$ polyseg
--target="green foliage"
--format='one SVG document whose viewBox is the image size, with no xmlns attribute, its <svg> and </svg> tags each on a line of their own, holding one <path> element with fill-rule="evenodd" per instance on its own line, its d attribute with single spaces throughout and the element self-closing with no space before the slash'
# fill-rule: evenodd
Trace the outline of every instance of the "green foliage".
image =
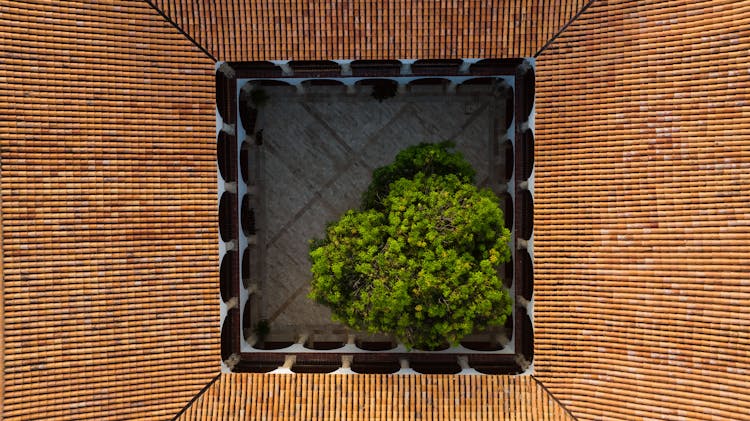
<svg viewBox="0 0 750 421">
<path fill-rule="evenodd" d="M 448 141 L 436 144 L 424 143 L 407 148 L 399 153 L 392 164 L 376 169 L 373 173 L 373 179 L 369 187 L 362 195 L 362 209 L 383 209 L 383 200 L 388 194 L 392 183 L 402 178 L 410 179 L 420 172 L 426 175 L 444 175 L 453 174 L 463 181 L 469 183 L 474 181 L 475 171 L 459 152 L 453 152 L 449 150 L 455 145 L 451 142 Z"/>
<path fill-rule="evenodd" d="M 490 190 L 480 190 L 466 181 L 466 176 L 440 175 L 433 171 L 431 175 L 417 173 L 414 177 L 395 180 L 380 205 L 382 209 L 350 210 L 338 221 L 328 227 L 325 239 L 314 244 L 311 250 L 313 280 L 310 298 L 331 308 L 334 318 L 355 329 L 393 334 L 406 345 L 426 349 L 433 349 L 447 342 L 455 344 L 470 333 L 494 325 L 503 325 L 511 310 L 511 301 L 496 273 L 498 266 L 510 259 L 509 241 L 510 233 L 504 226 L 503 215 L 495 195 Z"/>
<path fill-rule="evenodd" d="M 267 336 L 270 332 L 270 322 L 266 319 L 262 319 L 258 321 L 253 329 L 253 331 L 256 335 L 259 341 L 263 341 Z"/>
</svg>

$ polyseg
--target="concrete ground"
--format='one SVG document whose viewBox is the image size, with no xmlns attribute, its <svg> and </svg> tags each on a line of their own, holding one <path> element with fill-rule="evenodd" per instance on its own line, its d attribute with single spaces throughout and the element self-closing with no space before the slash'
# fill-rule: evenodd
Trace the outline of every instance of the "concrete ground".
<svg viewBox="0 0 750 421">
<path fill-rule="evenodd" d="M 505 102 L 493 96 L 489 87 L 473 87 L 446 94 L 442 87 L 420 86 L 381 103 L 370 97 L 368 87 L 352 94 L 339 87 L 315 87 L 300 95 L 291 88 L 265 88 L 271 99 L 259 112 L 258 129 L 263 129 L 263 145 L 258 148 L 261 172 L 262 211 L 258 229 L 263 230 L 264 278 L 256 281 L 260 289 L 259 304 L 260 317 L 269 319 L 272 332 L 344 333 L 346 329 L 330 320 L 330 311 L 307 298 L 311 278 L 308 245 L 310 239 L 322 237 L 327 224 L 338 219 L 346 210 L 358 207 L 361 194 L 369 184 L 373 169 L 391 162 L 399 151 L 416 143 L 452 140 L 476 170 L 478 184 L 496 189 L 505 189 L 490 177 L 493 146 L 504 137 Z"/>
</svg>

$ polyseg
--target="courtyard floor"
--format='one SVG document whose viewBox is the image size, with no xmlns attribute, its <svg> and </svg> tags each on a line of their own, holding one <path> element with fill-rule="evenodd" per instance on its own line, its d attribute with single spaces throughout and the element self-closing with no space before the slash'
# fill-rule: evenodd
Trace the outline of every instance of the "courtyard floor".
<svg viewBox="0 0 750 421">
<path fill-rule="evenodd" d="M 290 88 L 265 87 L 271 99 L 260 111 L 257 128 L 263 130 L 263 145 L 257 148 L 262 201 L 259 211 L 258 230 L 262 230 L 263 279 L 255 280 L 260 290 L 258 314 L 269 321 L 273 335 L 306 333 L 321 335 L 346 333 L 346 329 L 331 320 L 330 310 L 307 299 L 311 277 L 308 255 L 309 239 L 322 237 L 327 224 L 338 219 L 346 210 L 358 207 L 361 194 L 369 183 L 374 169 L 390 163 L 400 150 L 418 143 L 452 140 L 477 172 L 478 185 L 504 192 L 504 185 L 497 183 L 497 163 L 493 161 L 493 150 L 504 136 L 505 102 L 493 95 L 488 85 L 446 94 L 442 87 L 420 86 L 379 103 L 371 97 L 368 88 L 352 94 L 338 87 L 315 87 L 300 95 Z"/>
</svg>

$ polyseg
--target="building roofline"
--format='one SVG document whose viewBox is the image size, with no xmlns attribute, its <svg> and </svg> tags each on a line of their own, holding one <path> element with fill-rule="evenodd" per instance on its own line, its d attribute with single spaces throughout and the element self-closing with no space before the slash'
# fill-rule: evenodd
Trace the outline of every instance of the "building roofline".
<svg viewBox="0 0 750 421">
<path fill-rule="evenodd" d="M 543 381 L 542 381 L 532 374 L 530 377 L 558 404 L 573 420 L 578 421 L 578 417 L 575 416 L 565 404 L 565 403 L 558 399 L 552 391 L 547 388 Z"/>
<path fill-rule="evenodd" d="M 171 420 L 175 421 L 187 411 L 202 395 L 208 391 L 211 387 L 223 374 L 220 370 L 215 377 L 210 381 L 181 409 Z"/>
<path fill-rule="evenodd" d="M 189 34 L 173 20 L 162 10 L 154 4 L 152 0 L 142 0 L 146 3 L 157 12 L 164 19 L 176 29 L 184 36 L 193 44 L 201 50 L 209 58 L 215 63 L 219 60 L 212 54 L 203 46 L 199 43 Z"/>
<path fill-rule="evenodd" d="M 548 47 L 552 45 L 557 38 L 566 31 L 568 27 L 580 17 L 596 0 L 589 0 L 567 23 L 560 28 L 558 32 L 551 37 L 534 55 L 534 58 L 538 58 Z"/>
</svg>

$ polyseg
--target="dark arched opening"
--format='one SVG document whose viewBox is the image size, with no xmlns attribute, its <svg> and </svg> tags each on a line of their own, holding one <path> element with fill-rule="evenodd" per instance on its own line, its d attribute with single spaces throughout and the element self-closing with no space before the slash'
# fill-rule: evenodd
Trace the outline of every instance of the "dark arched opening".
<svg viewBox="0 0 750 421">
<path fill-rule="evenodd" d="M 341 367 L 340 364 L 335 363 L 323 362 L 312 362 L 310 363 L 302 362 L 300 363 L 295 363 L 292 367 L 291 371 L 295 373 L 316 373 L 323 374 L 330 373 L 336 370 Z"/>
<path fill-rule="evenodd" d="M 513 199 L 510 193 L 504 192 L 501 196 L 501 204 L 504 216 L 506 229 L 511 230 L 513 229 L 514 212 L 513 203 Z"/>
<path fill-rule="evenodd" d="M 534 135 L 532 130 L 527 129 L 522 132 L 520 137 L 517 142 L 517 147 L 519 148 L 520 162 L 521 181 L 526 180 L 530 177 L 534 166 Z"/>
<path fill-rule="evenodd" d="M 523 112 L 522 119 L 524 121 L 528 119 L 534 106 L 535 94 L 535 73 L 532 67 L 528 67 L 522 78 L 522 82 L 523 88 L 522 93 L 523 97 L 522 112 Z"/>
<path fill-rule="evenodd" d="M 229 192 L 224 192 L 221 197 L 219 205 L 219 227 L 220 235 L 223 241 L 228 242 L 234 239 L 233 230 L 235 211 L 234 213 L 234 208 L 236 201 L 236 195 Z"/>
<path fill-rule="evenodd" d="M 328 60 L 295 60 L 288 62 L 293 72 L 295 77 L 309 77 L 313 78 L 334 77 L 339 77 L 341 74 L 341 69 L 338 63 Z"/>
<path fill-rule="evenodd" d="M 365 77 L 370 76 L 397 76 L 400 74 L 401 64 L 398 60 L 355 60 L 350 65 L 353 76 Z"/>
<path fill-rule="evenodd" d="M 235 137 L 230 135 L 223 131 L 220 130 L 217 141 L 217 163 L 221 177 L 224 181 L 229 182 L 235 181 L 235 171 L 236 173 L 234 162 L 234 147 Z"/>
<path fill-rule="evenodd" d="M 527 250 L 517 250 L 517 258 L 519 262 L 519 267 L 517 291 L 527 300 L 531 300 L 533 293 L 533 281 L 534 277 L 532 260 Z"/>
<path fill-rule="evenodd" d="M 412 73 L 416 75 L 429 75 L 438 74 L 449 75 L 458 74 L 461 65 L 463 61 L 460 59 L 423 59 L 415 61 L 411 66 Z"/>
<path fill-rule="evenodd" d="M 513 175 L 514 165 L 514 148 L 513 144 L 510 140 L 506 140 L 503 144 L 502 149 L 503 158 L 504 162 L 504 171 L 503 175 L 504 179 L 502 181 L 506 182 L 510 181 Z"/>
<path fill-rule="evenodd" d="M 245 339 L 249 339 L 248 338 L 252 332 L 251 317 L 251 312 L 252 308 L 251 303 L 251 295 L 247 300 L 244 305 L 242 315 L 242 319 L 243 335 Z"/>
<path fill-rule="evenodd" d="M 356 345 L 361 349 L 371 351 L 382 351 L 394 349 L 397 345 L 395 341 L 389 340 L 363 340 L 357 342 Z"/>
<path fill-rule="evenodd" d="M 221 335 L 221 356 L 222 360 L 226 360 L 233 354 L 239 352 L 239 342 L 237 320 L 239 316 L 238 309 L 234 308 L 227 313 L 222 326 Z"/>
<path fill-rule="evenodd" d="M 250 251 L 250 247 L 246 247 L 242 254 L 241 269 L 241 276 L 243 287 L 247 288 L 249 287 L 251 272 L 252 274 L 251 265 L 251 258 L 252 254 Z"/>
<path fill-rule="evenodd" d="M 518 325 L 515 327 L 522 329 L 523 334 L 521 338 L 521 343 L 520 350 L 516 350 L 530 363 L 533 362 L 534 354 L 534 339 L 533 328 L 531 320 L 525 309 L 522 307 L 518 307 L 517 310 Z"/>
<path fill-rule="evenodd" d="M 246 133 L 253 134 L 255 130 L 258 115 L 258 111 L 252 100 L 251 94 L 251 90 L 246 87 L 240 91 L 238 105 L 241 123 Z"/>
<path fill-rule="evenodd" d="M 220 266 L 220 291 L 223 302 L 228 302 L 235 294 L 236 287 L 237 253 L 236 251 L 229 251 L 223 256 Z"/>
<path fill-rule="evenodd" d="M 215 96 L 217 110 L 222 119 L 223 120 L 229 122 L 228 118 L 230 111 L 230 103 L 229 98 L 230 94 L 229 89 L 229 80 L 221 70 L 217 70 L 215 74 L 216 94 L 216 98 Z"/>
<path fill-rule="evenodd" d="M 367 361 L 364 356 L 356 355 L 355 354 L 350 369 L 356 373 L 363 374 L 392 374 L 398 372 L 400 369 L 400 363 L 395 359 L 392 361 L 385 361 L 381 362 Z"/>
<path fill-rule="evenodd" d="M 344 347 L 344 341 L 328 340 L 316 340 L 312 336 L 305 345 L 306 348 L 317 350 L 332 350 Z"/>
<path fill-rule="evenodd" d="M 517 195 L 517 199 L 519 203 L 520 210 L 519 215 L 520 219 L 519 230 L 517 233 L 518 237 L 527 240 L 531 237 L 533 230 L 533 198 L 531 193 L 527 190 L 520 190 Z"/>
<path fill-rule="evenodd" d="M 456 362 L 410 362 L 410 368 L 422 374 L 458 374 L 461 370 L 461 366 Z"/>
</svg>

